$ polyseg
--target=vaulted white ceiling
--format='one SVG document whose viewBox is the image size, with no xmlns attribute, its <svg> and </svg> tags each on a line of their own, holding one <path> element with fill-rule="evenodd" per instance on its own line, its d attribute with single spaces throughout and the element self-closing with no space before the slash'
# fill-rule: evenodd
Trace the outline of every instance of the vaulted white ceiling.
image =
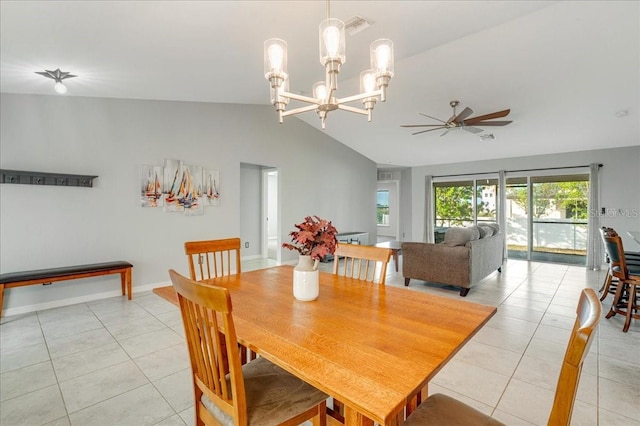
<svg viewBox="0 0 640 426">
<path fill-rule="evenodd" d="M 640 144 L 640 2 L 634 1 L 342 1 L 331 1 L 331 16 L 346 20 L 357 15 L 374 22 L 372 26 L 347 38 L 347 60 L 340 73 L 338 97 L 357 93 L 359 72 L 368 67 L 368 43 L 382 37 L 394 40 L 396 64 L 386 103 L 377 103 L 371 124 L 362 116 L 342 111 L 330 112 L 325 133 L 382 165 L 411 166 L 634 145 Z M 263 75 L 263 41 L 274 36 L 288 41 L 291 91 L 309 94 L 313 82 L 323 79 L 323 69 L 318 60 L 318 25 L 326 16 L 325 1 L 64 1 L 2 1 L 0 5 L 0 90 L 4 93 L 53 94 L 51 82 L 34 71 L 61 69 L 79 75 L 68 81 L 68 96 L 81 96 L 269 105 L 269 87 Z M 459 129 L 441 137 L 438 131 L 415 136 L 401 124 L 435 124 L 419 112 L 447 120 L 452 113 L 448 102 L 454 98 L 474 110 L 475 116 L 511 107 L 511 126 L 485 128 L 496 140 L 483 141 L 477 136 Z M 320 129 L 315 112 L 296 116 Z"/>
</svg>

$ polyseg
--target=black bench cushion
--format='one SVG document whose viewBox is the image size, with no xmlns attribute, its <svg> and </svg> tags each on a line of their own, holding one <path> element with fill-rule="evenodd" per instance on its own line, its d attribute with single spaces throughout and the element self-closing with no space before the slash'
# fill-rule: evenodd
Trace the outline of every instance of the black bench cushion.
<svg viewBox="0 0 640 426">
<path fill-rule="evenodd" d="M 94 272 L 120 268 L 133 267 L 133 265 L 124 261 L 115 261 L 110 262 L 53 268 L 0 274 L 0 284 L 6 284 L 15 282 L 33 280 L 60 277 L 88 272 Z"/>
</svg>

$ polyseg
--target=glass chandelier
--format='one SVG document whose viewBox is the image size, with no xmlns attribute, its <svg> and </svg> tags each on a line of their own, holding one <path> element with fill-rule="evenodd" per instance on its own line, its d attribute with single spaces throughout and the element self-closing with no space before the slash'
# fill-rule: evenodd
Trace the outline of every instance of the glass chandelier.
<svg viewBox="0 0 640 426">
<path fill-rule="evenodd" d="M 341 65 L 346 62 L 345 47 L 345 25 L 343 21 L 329 17 L 329 1 L 327 1 L 327 19 L 319 24 L 319 44 L 320 62 L 325 68 L 325 80 L 317 82 L 313 85 L 313 98 L 289 92 L 289 76 L 287 70 L 287 43 L 283 40 L 275 38 L 264 41 L 264 68 L 265 78 L 270 82 L 271 102 L 279 113 L 279 122 L 282 123 L 284 117 L 315 110 L 321 121 L 322 129 L 324 129 L 328 112 L 338 109 L 365 115 L 371 121 L 373 109 L 377 100 L 386 101 L 386 89 L 394 73 L 394 63 L 393 42 L 388 39 L 379 39 L 370 44 L 370 69 L 360 72 L 360 94 L 341 98 L 334 96 L 338 86 L 337 81 Z M 286 107 L 291 99 L 311 104 L 309 105 L 285 111 Z M 345 104 L 361 100 L 364 109 Z"/>
</svg>

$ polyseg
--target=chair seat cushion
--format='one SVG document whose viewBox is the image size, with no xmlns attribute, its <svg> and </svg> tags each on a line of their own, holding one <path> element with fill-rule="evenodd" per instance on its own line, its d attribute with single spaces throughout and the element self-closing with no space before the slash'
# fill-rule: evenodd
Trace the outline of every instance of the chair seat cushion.
<svg viewBox="0 0 640 426">
<path fill-rule="evenodd" d="M 403 426 L 420 426 L 424 425 L 437 426 L 467 426 L 500 425 L 504 426 L 504 424 L 455 399 L 443 394 L 434 394 L 429 397 L 423 402 L 416 409 L 403 424 Z"/>
<path fill-rule="evenodd" d="M 628 274 L 636 276 L 640 275 L 640 265 L 634 264 L 627 264 L 627 266 Z M 621 273 L 621 268 L 618 266 L 614 266 L 616 267 L 611 268 L 614 272 L 619 273 Z"/>
<path fill-rule="evenodd" d="M 280 424 L 300 413 L 309 410 L 328 398 L 326 394 L 287 372 L 264 358 L 260 357 L 242 366 L 247 404 L 247 417 L 249 425 L 259 425 L 263 426 Z M 233 419 L 220 409 L 207 397 L 203 395 L 202 402 L 212 415 L 223 425 L 234 425 Z"/>
</svg>

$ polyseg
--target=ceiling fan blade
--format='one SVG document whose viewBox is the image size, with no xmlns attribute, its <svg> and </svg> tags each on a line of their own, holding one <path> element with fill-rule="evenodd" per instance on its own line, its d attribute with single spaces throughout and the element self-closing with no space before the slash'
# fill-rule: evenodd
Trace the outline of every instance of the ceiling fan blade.
<svg viewBox="0 0 640 426">
<path fill-rule="evenodd" d="M 429 129 L 413 133 L 411 134 L 413 135 L 417 135 L 423 133 L 432 131 L 437 130 L 444 128 L 445 127 L 441 126 L 440 127 L 432 129 Z"/>
<path fill-rule="evenodd" d="M 509 124 L 513 122 L 511 121 L 482 121 L 484 122 L 472 123 L 473 124 L 477 124 L 483 126 L 504 126 Z M 470 124 L 467 120 L 464 124 L 467 126 Z"/>
<path fill-rule="evenodd" d="M 425 114 L 421 113 L 418 113 L 421 115 L 434 120 L 438 121 L 442 123 L 446 123 L 446 122 L 442 120 Z"/>
<path fill-rule="evenodd" d="M 477 123 L 478 121 L 494 119 L 495 118 L 499 118 L 507 116 L 510 112 L 510 108 L 506 110 L 498 111 L 496 112 L 480 116 L 472 117 L 464 121 L 467 122 L 465 123 L 472 124 Z"/>
<path fill-rule="evenodd" d="M 473 112 L 473 110 L 467 107 L 465 107 L 465 109 L 456 116 L 452 121 L 455 123 L 459 123 L 463 121 L 466 117 L 470 116 Z"/>
<path fill-rule="evenodd" d="M 413 125 L 400 125 L 400 127 L 444 127 L 440 124 L 434 124 L 428 125 L 430 124 L 424 125 L 420 125 L 417 124 Z"/>
<path fill-rule="evenodd" d="M 483 130 L 475 127 L 467 126 L 466 125 L 461 127 L 463 129 L 474 134 L 480 133 L 484 131 Z"/>
</svg>

